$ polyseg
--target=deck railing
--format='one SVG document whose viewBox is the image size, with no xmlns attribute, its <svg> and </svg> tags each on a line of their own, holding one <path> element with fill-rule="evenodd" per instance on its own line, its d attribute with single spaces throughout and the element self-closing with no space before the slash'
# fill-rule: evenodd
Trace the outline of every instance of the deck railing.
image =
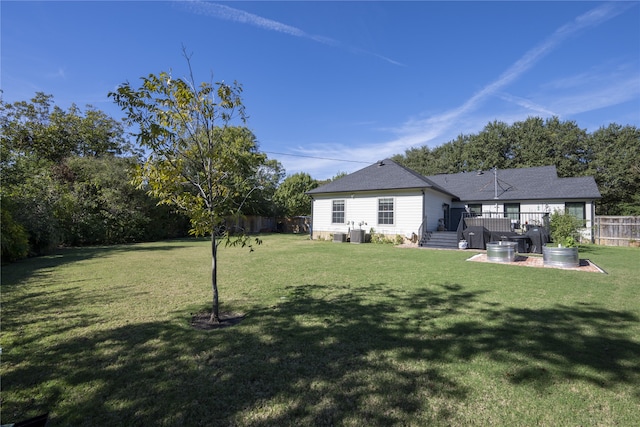
<svg viewBox="0 0 640 427">
<path fill-rule="evenodd" d="M 459 234 L 470 226 L 480 226 L 484 227 L 490 231 L 526 233 L 528 229 L 535 227 L 542 227 L 549 231 L 549 224 L 550 214 L 545 212 L 523 212 L 515 213 L 493 212 L 484 212 L 481 214 L 476 214 L 472 212 L 464 212 L 461 218 L 457 230 Z"/>
<path fill-rule="evenodd" d="M 418 233 L 418 238 L 421 245 L 428 236 L 427 235 L 427 216 L 425 216 L 419 228 Z"/>
</svg>

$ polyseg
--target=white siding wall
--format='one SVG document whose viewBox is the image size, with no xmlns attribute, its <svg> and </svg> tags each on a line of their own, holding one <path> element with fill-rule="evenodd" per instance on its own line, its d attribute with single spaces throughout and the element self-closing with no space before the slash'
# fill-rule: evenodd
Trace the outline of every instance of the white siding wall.
<svg viewBox="0 0 640 427">
<path fill-rule="evenodd" d="M 413 232 L 417 235 L 422 219 L 422 210 L 423 196 L 421 192 L 415 191 L 411 192 L 387 192 L 349 195 L 322 195 L 314 196 L 313 205 L 313 235 L 324 235 L 339 232 L 345 233 L 350 229 L 362 228 L 368 232 L 372 228 L 378 233 L 389 235 L 401 235 L 409 238 Z M 378 202 L 379 198 L 392 198 L 394 202 L 394 224 L 378 224 Z M 332 224 L 332 200 L 345 200 L 345 224 Z"/>
<path fill-rule="evenodd" d="M 426 190 L 425 193 L 425 211 L 427 218 L 427 231 L 436 231 L 439 223 L 439 219 L 444 217 L 443 203 L 452 205 L 451 197 L 436 191 L 430 190 Z"/>
<path fill-rule="evenodd" d="M 347 195 L 323 195 L 315 196 L 313 202 L 313 235 L 328 238 L 330 234 L 339 232 L 346 233 L 351 229 L 362 228 L 368 232 L 372 227 L 376 232 L 391 236 L 396 235 L 410 237 L 412 233 L 418 234 L 424 212 L 427 217 L 427 231 L 437 231 L 438 220 L 444 216 L 442 204 L 446 203 L 454 207 L 464 208 L 465 203 L 461 202 L 451 203 L 451 196 L 427 189 L 423 197 L 422 191 L 402 192 L 387 192 Z M 556 200 L 548 201 L 525 201 L 509 201 L 505 203 L 520 203 L 520 211 L 524 213 L 552 213 L 556 210 L 564 210 L 565 202 Z M 378 198 L 389 197 L 394 199 L 394 225 L 377 224 L 378 216 Z M 345 200 L 345 224 L 332 224 L 332 200 Z M 587 221 L 587 227 L 581 232 L 586 239 L 591 239 L 591 228 L 593 224 L 593 204 L 589 201 L 584 201 Z M 483 212 L 504 212 L 504 201 L 483 203 Z"/>
</svg>

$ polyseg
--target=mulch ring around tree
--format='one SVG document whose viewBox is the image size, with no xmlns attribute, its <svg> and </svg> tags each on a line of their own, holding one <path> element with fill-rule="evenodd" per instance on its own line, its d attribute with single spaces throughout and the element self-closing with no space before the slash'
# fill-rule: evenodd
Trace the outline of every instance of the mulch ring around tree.
<svg viewBox="0 0 640 427">
<path fill-rule="evenodd" d="M 488 260 L 486 253 L 479 253 L 466 260 L 468 261 L 479 262 L 485 262 L 528 267 L 547 268 L 551 268 L 599 273 L 605 273 L 605 271 L 600 268 L 589 260 L 587 259 L 580 259 L 580 265 L 577 267 L 560 267 L 544 265 L 542 256 L 529 256 L 517 255 L 514 262 L 496 262 Z"/>
<path fill-rule="evenodd" d="M 220 320 L 217 324 L 210 321 L 211 317 L 211 312 L 203 312 L 199 313 L 193 314 L 191 320 L 191 326 L 196 329 L 201 330 L 214 330 L 221 329 L 236 325 L 240 323 L 245 318 L 245 314 L 236 313 L 232 312 L 228 313 L 219 313 Z"/>
</svg>

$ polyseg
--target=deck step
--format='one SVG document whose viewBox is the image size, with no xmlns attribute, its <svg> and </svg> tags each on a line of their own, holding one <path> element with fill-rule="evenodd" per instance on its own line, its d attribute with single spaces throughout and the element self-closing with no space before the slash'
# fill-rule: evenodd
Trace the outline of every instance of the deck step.
<svg viewBox="0 0 640 427">
<path fill-rule="evenodd" d="M 458 243 L 457 232 L 443 231 L 437 231 L 433 232 L 429 232 L 430 236 L 428 239 L 425 238 L 421 240 L 420 245 L 422 247 L 432 248 L 449 249 L 458 249 Z"/>
</svg>

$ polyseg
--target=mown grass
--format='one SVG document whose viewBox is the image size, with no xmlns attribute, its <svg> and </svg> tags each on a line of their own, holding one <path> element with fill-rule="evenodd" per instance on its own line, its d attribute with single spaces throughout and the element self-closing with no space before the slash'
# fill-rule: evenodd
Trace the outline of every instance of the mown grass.
<svg viewBox="0 0 640 427">
<path fill-rule="evenodd" d="M 386 245 L 355 245 L 310 241 L 304 236 L 267 235 L 253 254 L 241 248 L 223 248 L 220 253 L 220 287 L 223 310 L 245 313 L 247 317 L 237 326 L 213 331 L 194 330 L 190 325 L 191 314 L 210 308 L 209 243 L 204 240 L 186 240 L 100 248 L 67 249 L 54 256 L 32 259 L 2 267 L 2 424 L 49 411 L 51 426 L 162 425 L 345 425 L 493 425 L 516 426 L 545 425 L 636 425 L 640 415 L 640 251 L 632 248 L 582 247 L 581 257 L 591 259 L 609 274 L 466 262 L 473 252 L 402 249 Z"/>
</svg>

